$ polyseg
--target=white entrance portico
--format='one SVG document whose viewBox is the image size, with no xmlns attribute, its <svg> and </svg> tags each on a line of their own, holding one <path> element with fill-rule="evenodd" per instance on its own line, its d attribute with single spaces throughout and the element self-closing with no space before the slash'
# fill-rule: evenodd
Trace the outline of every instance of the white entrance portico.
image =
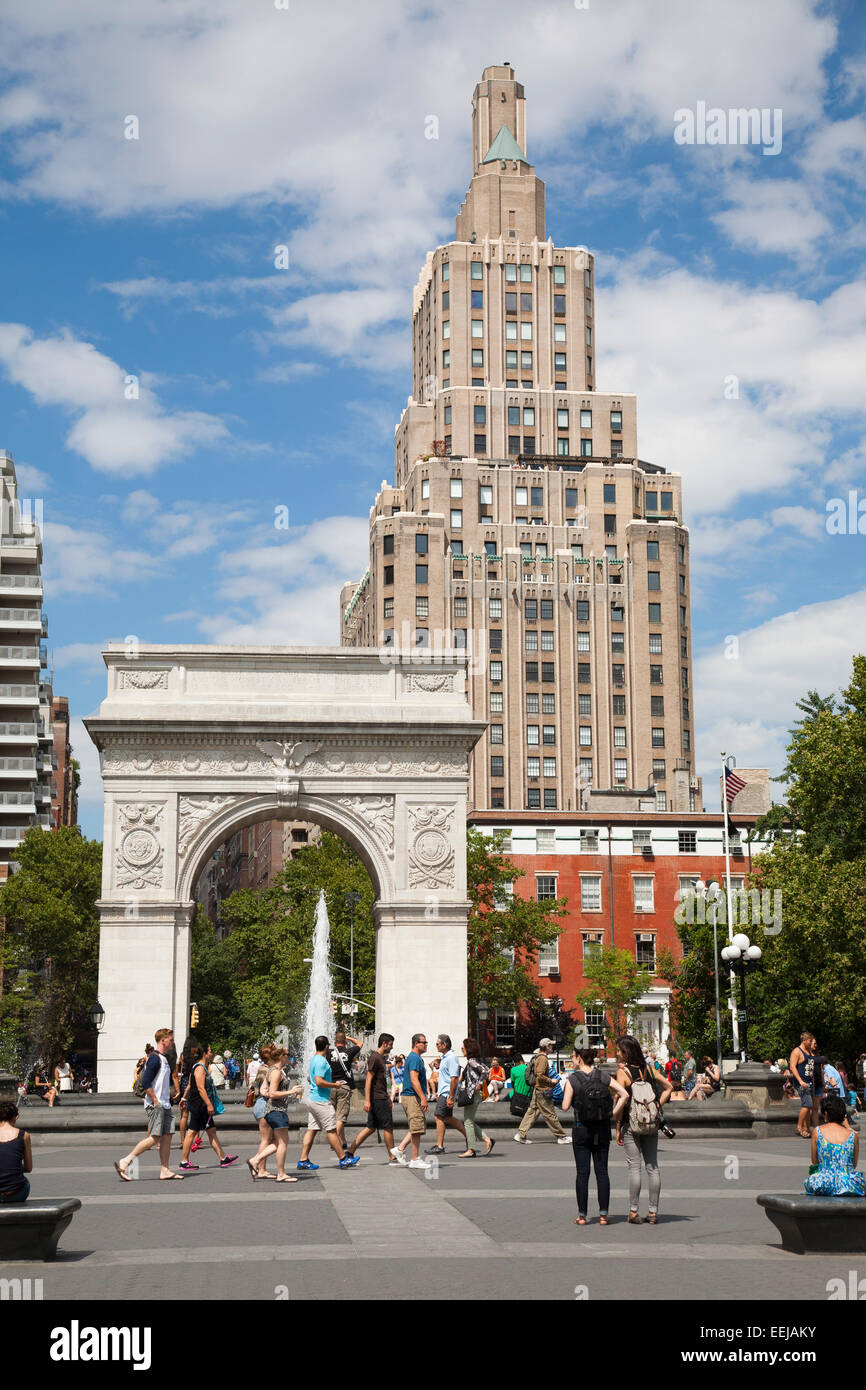
<svg viewBox="0 0 866 1390">
<path fill-rule="evenodd" d="M 128 1091 L 132 1067 L 158 1026 L 173 1026 L 179 1043 L 189 1029 L 189 932 L 196 879 L 212 850 L 242 825 L 273 818 L 312 820 L 344 837 L 361 855 L 376 889 L 377 962 L 376 1029 L 392 1031 L 403 1049 L 416 1031 L 462 1037 L 467 1025 L 466 921 L 468 912 L 465 846 L 469 754 L 486 726 L 473 720 L 467 697 L 465 657 L 343 648 L 115 646 L 104 651 L 109 694 L 85 726 L 100 752 L 105 797 L 99 988 L 106 1023 L 99 1040 L 98 1073 L 102 1091 Z"/>
</svg>

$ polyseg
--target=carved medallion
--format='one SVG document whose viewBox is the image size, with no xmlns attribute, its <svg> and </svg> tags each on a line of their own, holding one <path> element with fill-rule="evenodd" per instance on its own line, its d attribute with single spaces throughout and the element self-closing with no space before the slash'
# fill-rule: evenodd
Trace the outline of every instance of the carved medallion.
<svg viewBox="0 0 866 1390">
<path fill-rule="evenodd" d="M 436 805 L 407 807 L 413 838 L 408 857 L 410 886 L 434 888 L 454 886 L 454 852 L 451 842 L 451 820 L 455 809 Z"/>
<path fill-rule="evenodd" d="M 115 857 L 115 875 L 118 886 L 139 889 L 162 886 L 164 852 L 160 842 L 160 818 L 164 809 L 164 803 L 138 803 L 122 803 L 118 808 L 120 838 Z"/>
</svg>

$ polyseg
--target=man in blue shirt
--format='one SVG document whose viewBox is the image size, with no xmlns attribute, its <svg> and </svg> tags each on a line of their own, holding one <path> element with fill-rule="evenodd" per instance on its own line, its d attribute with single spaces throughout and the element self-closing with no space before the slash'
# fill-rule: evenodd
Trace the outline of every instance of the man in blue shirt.
<svg viewBox="0 0 866 1390">
<path fill-rule="evenodd" d="M 438 1075 L 438 1085 L 437 1100 L 434 1115 L 436 1127 L 436 1144 L 427 1151 L 434 1154 L 445 1153 L 444 1142 L 446 1127 L 455 1129 L 466 1139 L 466 1133 L 463 1122 L 455 1117 L 453 1113 L 460 1072 L 460 1062 L 452 1047 L 452 1041 L 449 1035 L 442 1034 L 437 1037 L 437 1047 L 441 1057 Z"/>
<path fill-rule="evenodd" d="M 401 1166 L 407 1166 L 404 1149 L 411 1143 L 412 1157 L 408 1167 L 427 1169 L 430 1165 L 420 1155 L 420 1141 L 426 1130 L 426 1114 L 428 1107 L 426 1088 L 427 1082 L 423 1056 L 427 1046 L 426 1035 L 417 1033 L 412 1039 L 412 1049 L 407 1055 L 404 1068 L 402 1093 L 401 1097 L 406 1113 L 409 1130 L 400 1145 L 391 1149 L 391 1154 Z"/>
<path fill-rule="evenodd" d="M 313 1142 L 320 1131 L 325 1132 L 328 1140 L 340 1160 L 339 1166 L 343 1168 L 356 1166 L 360 1158 L 345 1153 L 337 1134 L 336 1113 L 331 1098 L 331 1093 L 344 1085 L 342 1081 L 333 1081 L 331 1067 L 326 1055 L 329 1044 L 325 1035 L 315 1038 L 316 1053 L 309 1063 L 308 1078 L 309 1085 L 308 1114 L 308 1128 L 303 1137 L 301 1157 L 296 1167 L 302 1170 L 317 1170 L 319 1165 L 311 1163 L 309 1156 Z"/>
</svg>

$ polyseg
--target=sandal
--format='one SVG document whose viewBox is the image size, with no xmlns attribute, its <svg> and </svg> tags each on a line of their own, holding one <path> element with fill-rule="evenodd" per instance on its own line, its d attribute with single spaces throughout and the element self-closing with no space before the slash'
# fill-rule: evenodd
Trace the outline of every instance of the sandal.
<svg viewBox="0 0 866 1390">
<path fill-rule="evenodd" d="M 654 1225 L 658 1223 L 658 1216 L 656 1212 L 650 1212 L 645 1219 L 646 1223 Z"/>
<path fill-rule="evenodd" d="M 629 1211 L 628 1218 L 628 1224 L 642 1224 L 642 1220 L 637 1211 Z"/>
<path fill-rule="evenodd" d="M 496 1141 L 491 1138 L 489 1142 L 489 1146 L 486 1151 L 486 1156 L 489 1156 L 492 1152 L 495 1146 Z"/>
<path fill-rule="evenodd" d="M 118 1161 L 113 1164 L 115 1170 L 123 1181 L 131 1182 L 132 1180 L 126 1171 L 126 1167 L 121 1165 L 120 1161 Z"/>
<path fill-rule="evenodd" d="M 474 1158 L 477 1156 L 475 1150 L 468 1149 L 462 1153 L 457 1156 L 463 1158 L 470 1157 Z"/>
<path fill-rule="evenodd" d="M 573 1224 L 583 1226 L 587 1226 L 587 1221 L 585 1216 L 579 1216 L 575 1219 Z"/>
<path fill-rule="evenodd" d="M 599 1225 L 604 1226 L 609 1226 L 609 1221 L 607 1216 L 599 1216 Z"/>
</svg>

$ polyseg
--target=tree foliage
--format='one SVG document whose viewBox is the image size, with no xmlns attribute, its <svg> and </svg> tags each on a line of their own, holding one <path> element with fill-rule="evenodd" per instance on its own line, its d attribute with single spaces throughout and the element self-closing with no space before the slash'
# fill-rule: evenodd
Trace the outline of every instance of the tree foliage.
<svg viewBox="0 0 866 1390">
<path fill-rule="evenodd" d="M 755 838 L 772 837 L 771 848 L 754 859 L 753 882 L 760 890 L 782 891 L 782 931 L 768 934 L 759 926 L 749 931 L 764 952 L 761 967 L 747 978 L 749 1052 L 761 1059 L 787 1055 L 804 1027 L 814 1031 L 823 1054 L 850 1060 L 866 1046 L 866 657 L 859 655 L 853 659 L 852 679 L 840 700 L 811 691 L 796 705 L 803 716 L 790 731 L 785 771 L 786 803 L 758 821 Z M 684 1045 L 714 1051 L 707 1043 L 714 1036 L 712 930 L 694 925 L 679 928 L 686 954 L 680 963 L 669 962 L 667 976 L 676 987 L 672 1009 L 676 1031 Z M 723 1026 L 727 1029 L 727 971 L 722 980 Z"/>
<path fill-rule="evenodd" d="M 97 993 L 99 925 L 96 903 L 101 890 L 102 843 L 83 838 L 75 826 L 48 832 L 33 827 L 15 850 L 19 869 L 7 879 L 0 892 L 0 915 L 6 926 L 0 937 L 0 968 L 3 978 L 3 992 L 0 998 L 0 1061 L 17 1073 L 39 1053 L 49 1065 L 71 1049 L 75 1030 L 85 1025 Z"/>
<path fill-rule="evenodd" d="M 372 1002 L 375 973 L 375 935 L 372 912 L 375 895 L 369 876 L 359 856 L 338 836 L 325 832 L 317 844 L 300 848 L 263 892 L 246 889 L 231 895 L 222 905 L 222 916 L 231 929 L 225 938 L 217 938 L 207 917 L 199 912 L 193 928 L 191 997 L 198 1003 L 201 1019 L 200 1036 L 207 1034 L 213 1045 L 248 1050 L 285 1026 L 299 1043 L 310 968 L 303 958 L 310 957 L 318 891 L 324 889 L 330 924 L 330 956 L 335 965 L 345 969 L 333 969 L 335 993 L 350 994 L 350 912 L 344 897 L 350 890 L 361 895 L 355 910 L 354 951 L 354 997 Z M 372 1024 L 372 1011 L 359 1010 L 356 1027 Z"/>
<path fill-rule="evenodd" d="M 476 1004 L 483 996 L 491 1007 L 513 1010 L 540 1002 L 541 994 L 537 981 L 530 972 L 537 965 L 538 947 L 556 941 L 562 930 L 559 920 L 566 913 L 566 898 L 538 901 L 517 896 L 510 891 L 514 883 L 525 876 L 525 870 L 517 867 L 501 850 L 505 838 L 501 834 L 488 837 L 471 826 L 467 833 L 467 887 L 471 905 L 468 922 L 468 975 L 470 1019 L 474 1019 Z"/>
<path fill-rule="evenodd" d="M 608 1029 L 615 1037 L 627 1032 L 628 1014 L 638 1000 L 652 985 L 652 976 L 648 969 L 639 965 L 629 952 L 612 945 L 596 947 L 584 960 L 584 986 L 577 996 L 578 1002 L 584 1007 L 601 1005 L 605 1013 Z"/>
</svg>

